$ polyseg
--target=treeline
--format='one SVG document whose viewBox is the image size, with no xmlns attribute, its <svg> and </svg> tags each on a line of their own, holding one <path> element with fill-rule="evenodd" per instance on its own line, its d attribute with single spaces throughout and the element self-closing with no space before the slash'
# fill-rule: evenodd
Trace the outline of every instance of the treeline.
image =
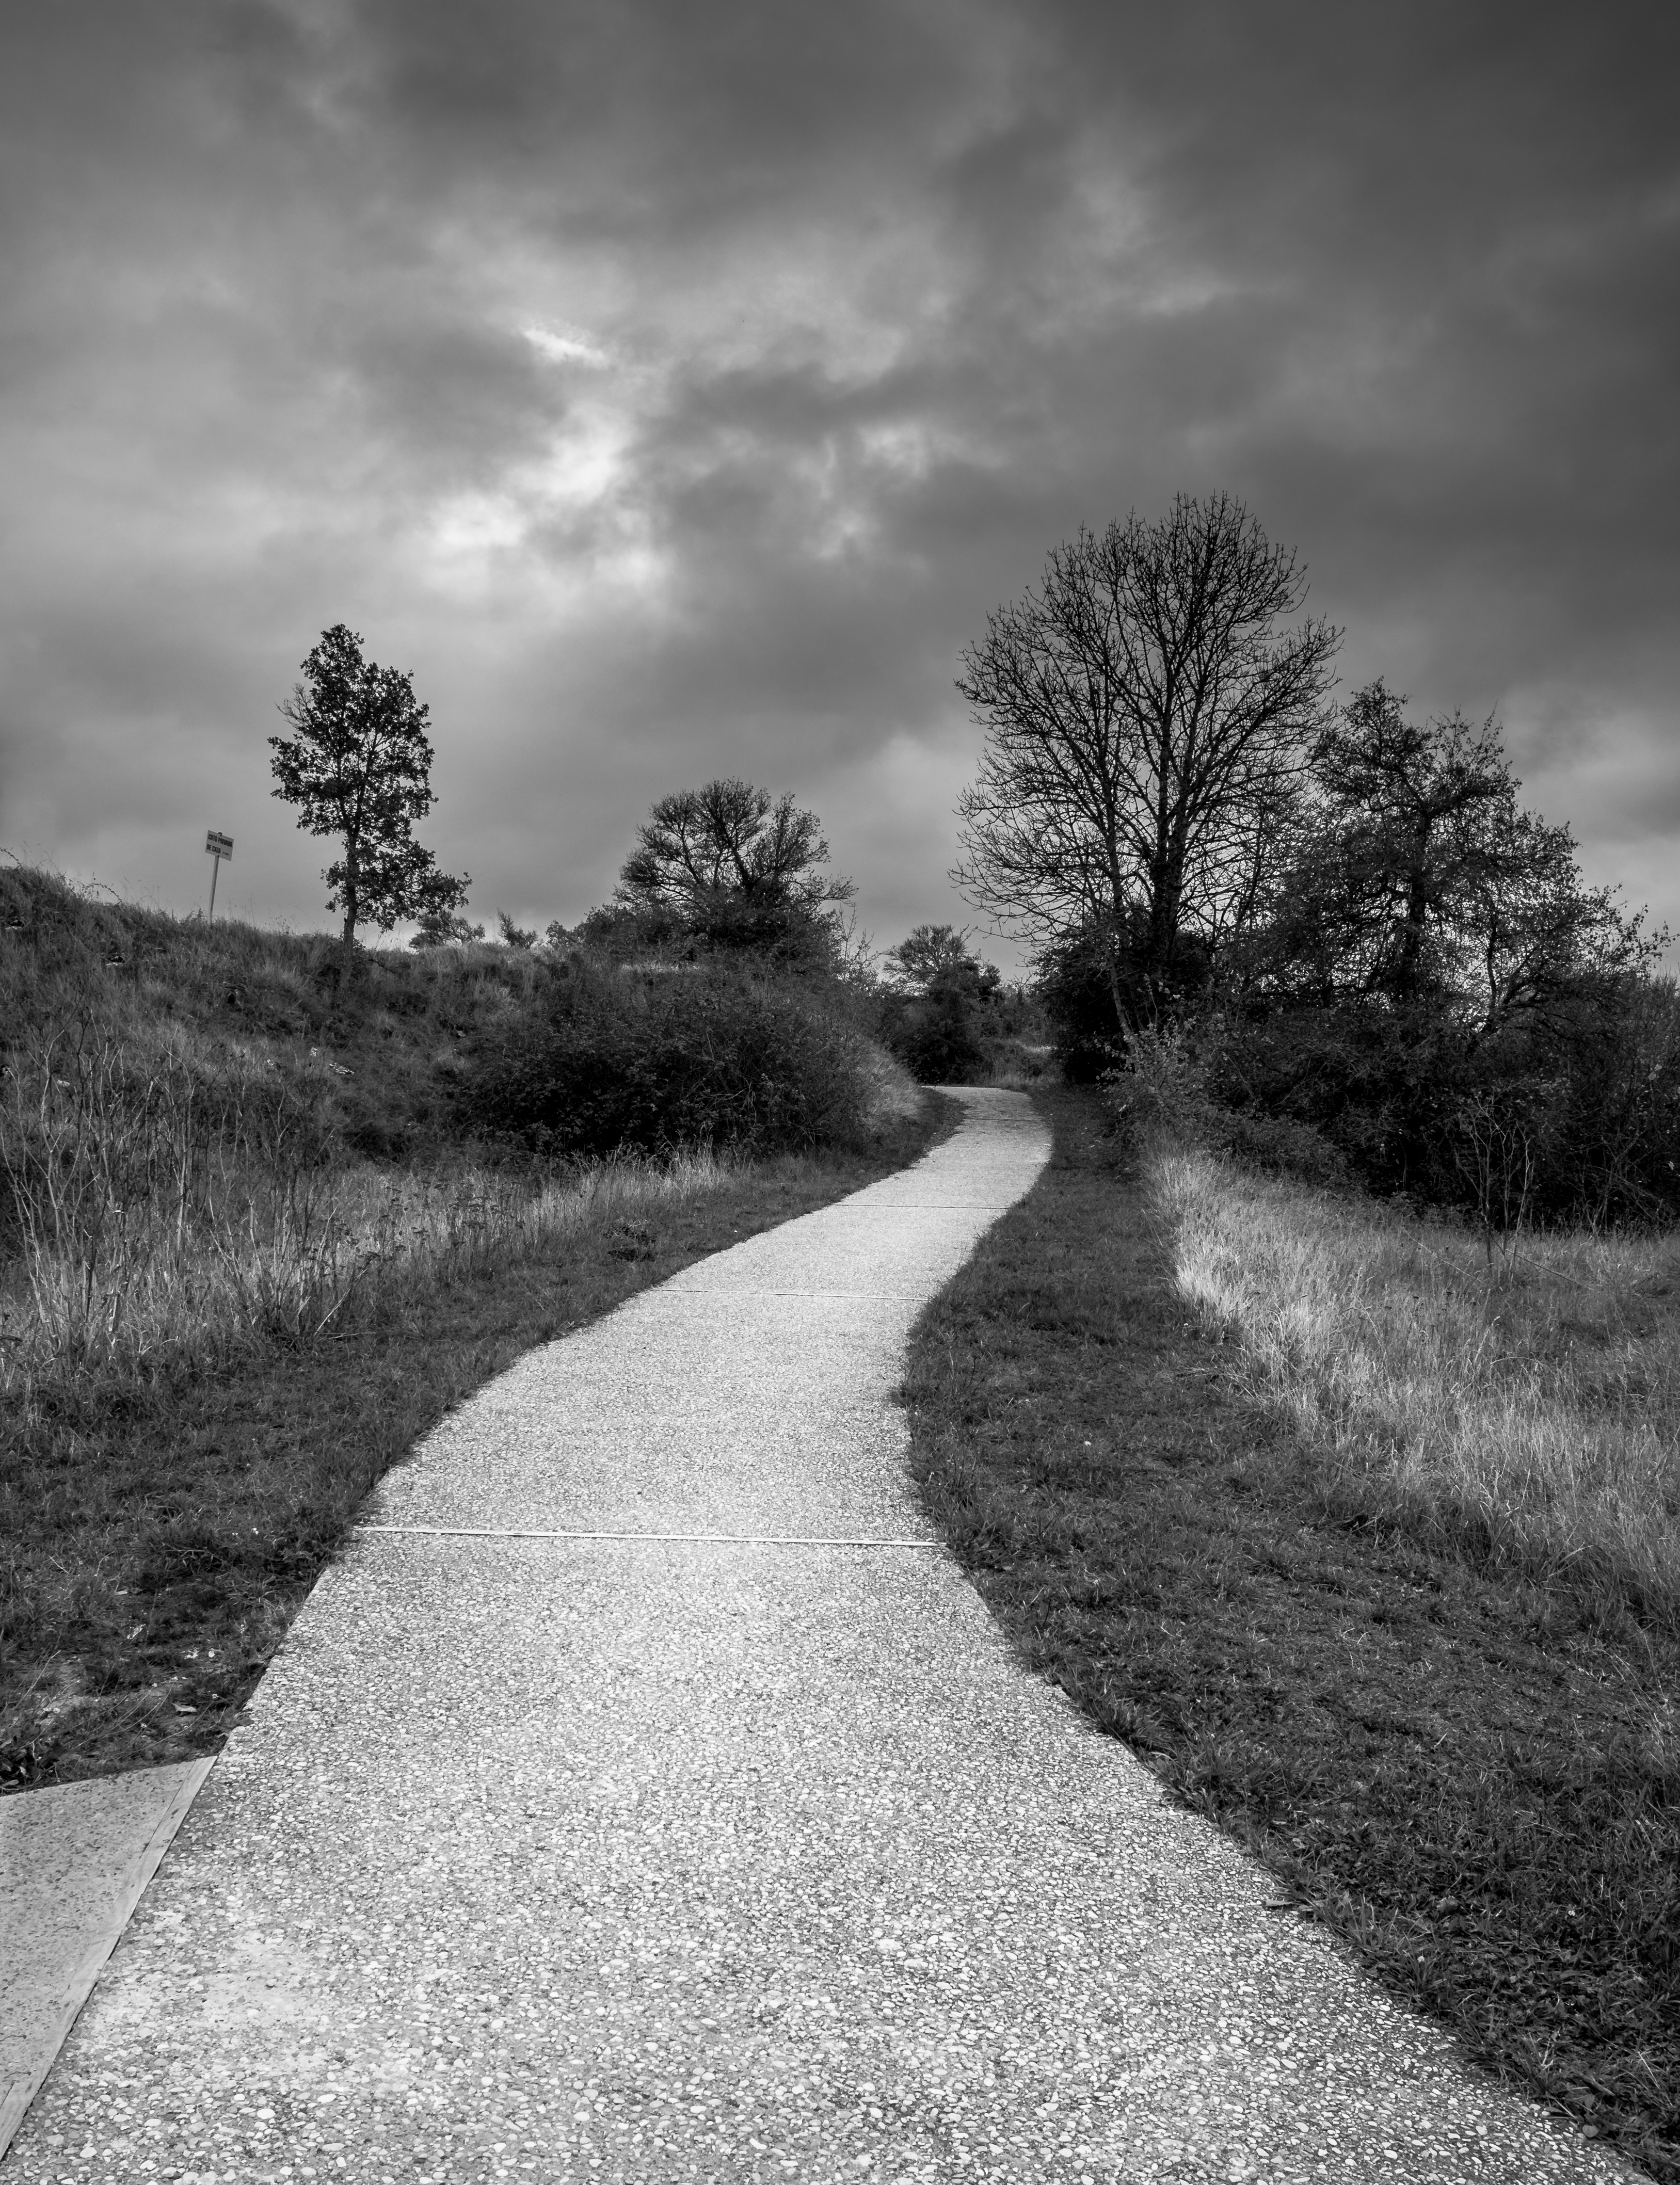
<svg viewBox="0 0 1680 2185">
<path fill-rule="evenodd" d="M 1267 1161 L 1352 1175 L 1376 1190 L 1469 1208 L 1492 1229 L 1532 1220 L 1666 1221 L 1680 1211 L 1680 999 L 1657 964 L 1668 938 L 1582 880 L 1571 831 L 1526 809 L 1494 724 L 1415 719 L 1380 680 L 1330 706 L 1336 630 L 1302 616 L 1304 576 L 1240 504 L 1222 497 L 1080 538 L 1051 555 L 1041 587 L 992 617 L 960 685 L 988 732 L 979 781 L 964 797 L 965 880 L 976 897 L 1036 940 L 1041 995 L 1067 1073 L 1087 1080 L 1119 1070 L 1119 1108 L 1165 1098 L 1199 1107 L 1208 1132 Z"/>
</svg>

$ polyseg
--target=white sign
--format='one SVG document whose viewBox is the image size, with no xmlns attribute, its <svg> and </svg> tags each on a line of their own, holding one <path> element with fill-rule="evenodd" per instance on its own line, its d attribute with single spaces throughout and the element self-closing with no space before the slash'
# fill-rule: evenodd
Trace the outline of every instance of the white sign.
<svg viewBox="0 0 1680 2185">
<path fill-rule="evenodd" d="M 213 855 L 219 860 L 224 858 L 231 859 L 233 845 L 232 836 L 211 830 L 207 835 L 206 853 Z"/>
</svg>

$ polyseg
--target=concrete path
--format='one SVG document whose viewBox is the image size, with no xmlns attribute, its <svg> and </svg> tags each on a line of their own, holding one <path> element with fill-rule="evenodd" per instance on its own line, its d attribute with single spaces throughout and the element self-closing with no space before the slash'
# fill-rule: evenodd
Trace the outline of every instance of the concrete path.
<svg viewBox="0 0 1680 2185">
<path fill-rule="evenodd" d="M 0 2154 L 3 2154 L 63 2042 L 212 1764 L 208 1759 L 42 1789 L 0 1798 Z"/>
<path fill-rule="evenodd" d="M 829 2179 L 1587 2181 L 1627 2174 L 1537 2111 L 1460 2068 L 1447 2040 L 1391 2007 L 1315 1933 L 1269 1909 L 1268 1879 L 1006 1656 L 978 1599 L 928 1536 L 903 1479 L 904 1425 L 890 1403 L 911 1321 L 1041 1165 L 1046 1141 L 1024 1098 L 972 1092 L 966 1128 L 913 1170 L 719 1256 L 526 1360 L 453 1417 L 389 1483 L 372 1522 L 417 1530 L 370 1532 L 320 1585 L 186 1824 L 14 2144 L 9 2175 L 22 2179 Z"/>
</svg>

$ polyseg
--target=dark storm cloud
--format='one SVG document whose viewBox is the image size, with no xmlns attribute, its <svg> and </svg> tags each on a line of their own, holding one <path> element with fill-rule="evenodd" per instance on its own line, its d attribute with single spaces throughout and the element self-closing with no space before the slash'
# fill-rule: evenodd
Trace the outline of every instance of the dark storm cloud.
<svg viewBox="0 0 1680 2185">
<path fill-rule="evenodd" d="M 1575 817 L 1595 875 L 1659 888 L 1676 835 L 1677 282 L 1680 182 L 1667 108 L 1680 51 L 1656 10 L 1407 8 L 719 5 L 170 4 L 125 3 L 31 17 L 0 90 L 0 453 L 14 485 L 0 569 L 1 838 L 170 893 L 194 824 L 238 823 L 251 900 L 309 919 L 319 860 L 267 800 L 263 735 L 316 629 L 342 618 L 416 675 L 437 724 L 440 849 L 479 876 L 478 900 L 573 917 L 602 893 L 649 797 L 718 770 L 748 771 L 816 802 L 877 930 L 961 912 L 944 886 L 953 798 L 975 751 L 950 684 L 961 646 L 1077 523 L 1162 507 L 1175 490 L 1234 489 L 1310 564 L 1315 606 L 1347 624 L 1349 680 L 1383 672 L 1425 709 L 1498 710 L 1548 814 Z"/>
</svg>

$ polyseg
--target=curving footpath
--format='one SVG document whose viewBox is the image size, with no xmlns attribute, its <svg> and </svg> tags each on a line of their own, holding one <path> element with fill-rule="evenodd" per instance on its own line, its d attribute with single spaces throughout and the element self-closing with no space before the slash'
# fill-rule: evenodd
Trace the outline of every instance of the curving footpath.
<svg viewBox="0 0 1680 2185">
<path fill-rule="evenodd" d="M 1013 2180 L 1599 2180 L 1632 2175 L 1587 2142 L 1461 2065 L 1449 2041 L 1391 2005 L 1319 1934 L 1270 1908 L 1268 1878 L 1006 1655 L 980 1601 L 932 1540 L 904 1480 L 904 1427 L 892 1400 L 912 1320 L 1043 1165 L 1046 1136 L 1022 1096 L 968 1092 L 964 1128 L 911 1170 L 714 1258 L 525 1360 L 446 1422 L 387 1483 L 352 1552 L 322 1580 L 186 1822 L 13 2147 L 10 2179 L 210 2179 Z"/>
</svg>

